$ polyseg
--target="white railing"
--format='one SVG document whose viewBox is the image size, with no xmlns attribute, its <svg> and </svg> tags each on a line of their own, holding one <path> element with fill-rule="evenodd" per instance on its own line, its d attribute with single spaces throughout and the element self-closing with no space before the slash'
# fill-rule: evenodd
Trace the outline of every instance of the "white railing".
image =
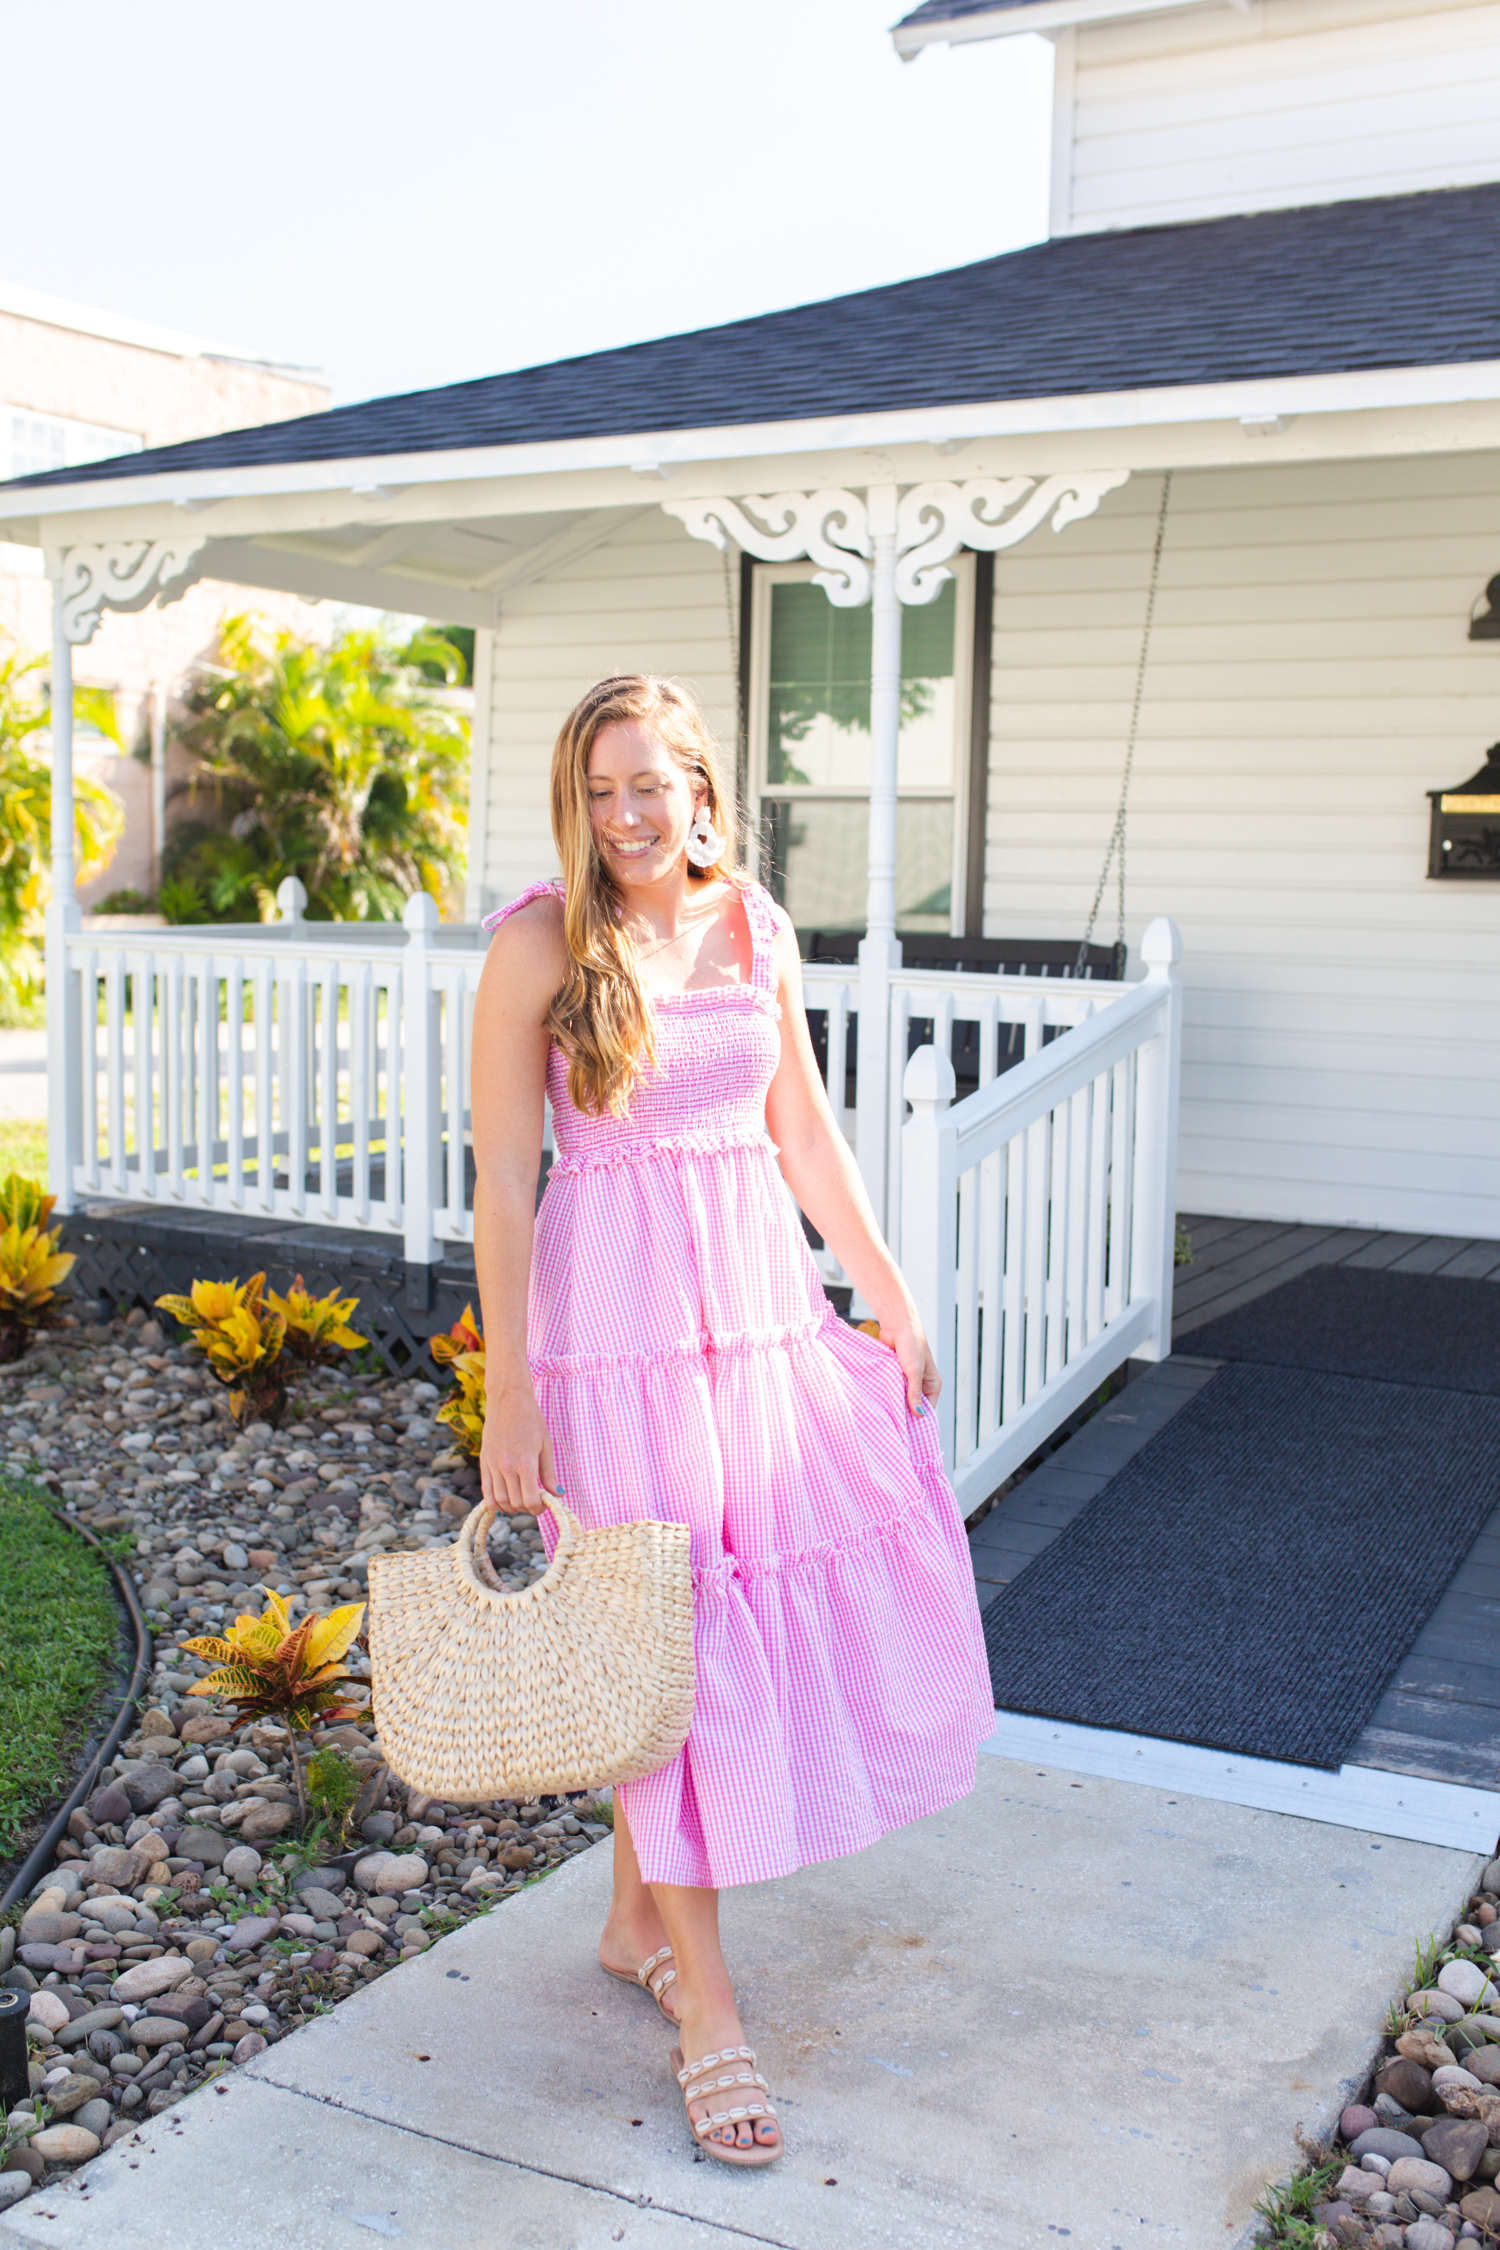
<svg viewBox="0 0 1500 2250">
<path fill-rule="evenodd" d="M 68 934 L 68 989 L 49 1019 L 63 1059 L 64 1117 L 52 1119 L 53 1179 L 64 1209 L 102 1198 L 356 1229 L 402 1240 L 407 1260 L 427 1264 L 473 1233 L 469 1073 L 473 1005 L 488 941 L 477 926 L 440 926 L 430 898 L 411 899 L 401 924 L 307 924 L 301 884 L 282 884 L 279 923 Z M 922 1303 L 945 1370 L 944 1439 L 961 1493 L 990 1490 L 1132 1350 L 1164 1350 L 1170 1304 L 1177 992 L 1159 923 L 1146 936 L 1146 984 L 896 969 L 888 977 L 890 1079 L 881 1104 L 894 1164 L 889 1232 Z M 803 970 L 808 1006 L 824 1012 L 828 1085 L 848 1127 L 849 1028 L 858 1020 L 859 971 L 821 962 Z M 930 1026 L 933 1041 L 901 1073 L 913 1025 Z M 953 1054 L 979 1091 L 946 1109 L 955 1085 Z M 826 1249 L 817 1258 L 827 1280 L 842 1279 Z M 901 1130 L 909 1097 L 918 1115 Z"/>
<path fill-rule="evenodd" d="M 945 1055 L 953 1050 L 955 1032 L 964 1032 L 979 1090 L 1042 1050 L 1048 1040 L 1088 1019 L 1095 1011 L 1133 988 L 1120 981 L 1053 976 L 1003 975 L 902 967 L 889 972 L 887 1055 L 892 1059 L 887 1092 L 886 1146 L 899 1151 L 907 1100 L 902 1077 L 913 1022 L 931 1022 L 931 1042 Z M 857 1141 L 855 1104 L 847 1098 L 846 1062 L 851 1024 L 858 1023 L 860 982 L 858 965 L 803 963 L 804 1002 L 809 1011 L 827 1017 L 817 1043 L 826 1047 L 825 1079 L 835 1111 L 852 1146 Z M 900 1260 L 902 1237 L 901 1194 L 893 1191 L 886 1197 L 885 1230 L 894 1255 Z M 815 1253 L 826 1280 L 840 1280 L 840 1270 L 828 1251 Z M 868 1181 L 878 1212 L 881 1200 L 874 1181 Z"/>
<path fill-rule="evenodd" d="M 921 1048 L 904 1068 L 904 1095 L 913 1110 L 901 1136 L 902 1262 L 945 1381 L 938 1408 L 946 1458 L 965 1513 L 985 1499 L 1129 1356 L 1162 1357 L 1170 1350 L 1181 1001 L 1179 933 L 1165 918 L 1151 923 L 1143 942 L 1146 979 L 1079 1013 L 1072 1027 L 954 1106 L 955 1076 L 945 1041 Z"/>
<path fill-rule="evenodd" d="M 280 923 L 69 934 L 67 1005 L 53 1014 L 53 1033 L 66 1042 L 66 1116 L 60 1143 L 64 1208 L 100 1196 L 402 1234 L 408 1260 L 430 1262 L 442 1241 L 471 1237 L 468 1090 L 472 1010 L 487 941 L 477 928 L 440 928 L 434 902 L 423 893 L 408 901 L 403 924 L 312 924 L 302 921 L 303 887 L 293 877 L 280 887 Z"/>
</svg>

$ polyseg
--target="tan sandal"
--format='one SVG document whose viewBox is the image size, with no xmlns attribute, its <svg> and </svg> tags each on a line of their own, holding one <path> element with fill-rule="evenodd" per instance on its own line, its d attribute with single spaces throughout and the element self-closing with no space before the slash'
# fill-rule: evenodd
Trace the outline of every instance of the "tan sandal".
<svg viewBox="0 0 1500 2250">
<path fill-rule="evenodd" d="M 768 2092 L 767 2080 L 757 2071 L 754 2051 L 743 2047 L 708 2054 L 691 2066 L 685 2066 L 680 2047 L 674 2048 L 669 2061 L 688 2105 L 696 2100 L 753 2088 Z M 744 2167 L 761 2167 L 778 2160 L 784 2152 L 784 2137 L 771 2146 L 753 2140 L 748 2147 L 713 2140 L 708 2136 L 724 2127 L 749 2122 L 753 2128 L 764 2120 L 780 2125 L 775 2111 L 768 2101 L 741 2099 L 732 2106 L 714 2110 L 696 2120 L 688 2113 L 694 2136 L 706 2155 L 727 2164 Z"/>
<path fill-rule="evenodd" d="M 642 1988 L 654 2000 L 662 2016 L 676 2028 L 678 2021 L 676 2015 L 665 2005 L 664 1994 L 677 1978 L 676 1966 L 668 1965 L 658 1974 L 653 1974 L 664 1964 L 671 1964 L 673 1960 L 672 1948 L 669 1944 L 650 1956 L 636 1972 L 614 1969 L 601 1960 L 600 1967 L 619 1981 Z"/>
</svg>

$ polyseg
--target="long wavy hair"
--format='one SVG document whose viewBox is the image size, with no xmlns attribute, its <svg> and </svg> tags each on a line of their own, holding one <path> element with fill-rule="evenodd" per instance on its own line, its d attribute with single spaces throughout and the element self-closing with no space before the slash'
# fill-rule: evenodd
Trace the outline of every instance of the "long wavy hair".
<svg viewBox="0 0 1500 2250">
<path fill-rule="evenodd" d="M 691 696 L 676 681 L 629 673 L 604 679 L 587 693 L 565 720 L 556 741 L 551 765 L 551 819 L 565 886 L 565 934 L 570 971 L 548 1008 L 547 1025 L 568 1058 L 568 1090 L 576 1107 L 595 1114 L 626 1115 L 637 1079 L 654 1066 L 654 1012 L 640 977 L 635 947 L 623 927 L 624 900 L 596 843 L 587 792 L 590 752 L 601 729 L 615 722 L 642 722 L 692 781 L 705 785 L 710 822 L 727 840 L 724 854 L 712 870 L 687 869 L 691 880 L 740 879 L 736 807 L 723 756 Z"/>
</svg>

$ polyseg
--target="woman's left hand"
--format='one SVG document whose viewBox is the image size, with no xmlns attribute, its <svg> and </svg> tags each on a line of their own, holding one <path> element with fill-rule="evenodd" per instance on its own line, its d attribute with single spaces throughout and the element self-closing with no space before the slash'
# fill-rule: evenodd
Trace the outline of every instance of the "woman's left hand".
<svg viewBox="0 0 1500 2250">
<path fill-rule="evenodd" d="M 942 1380 L 921 1325 L 914 1318 L 891 1326 L 881 1322 L 878 1339 L 894 1352 L 905 1378 L 908 1408 L 914 1415 L 935 1402 L 941 1390 Z"/>
</svg>

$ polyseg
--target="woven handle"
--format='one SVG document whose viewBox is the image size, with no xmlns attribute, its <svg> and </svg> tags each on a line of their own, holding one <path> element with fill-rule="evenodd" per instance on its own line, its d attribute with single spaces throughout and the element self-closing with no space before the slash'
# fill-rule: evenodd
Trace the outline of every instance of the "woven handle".
<svg viewBox="0 0 1500 2250">
<path fill-rule="evenodd" d="M 455 1541 L 462 1577 L 477 1591 L 509 1597 L 488 1555 L 488 1531 L 497 1512 L 481 1501 L 465 1519 Z M 547 1571 L 526 1592 L 547 1584 L 561 1574 L 581 1532 L 581 1523 L 559 1499 L 539 1488 L 538 1501 L 553 1513 L 558 1528 L 559 1538 Z"/>
</svg>

